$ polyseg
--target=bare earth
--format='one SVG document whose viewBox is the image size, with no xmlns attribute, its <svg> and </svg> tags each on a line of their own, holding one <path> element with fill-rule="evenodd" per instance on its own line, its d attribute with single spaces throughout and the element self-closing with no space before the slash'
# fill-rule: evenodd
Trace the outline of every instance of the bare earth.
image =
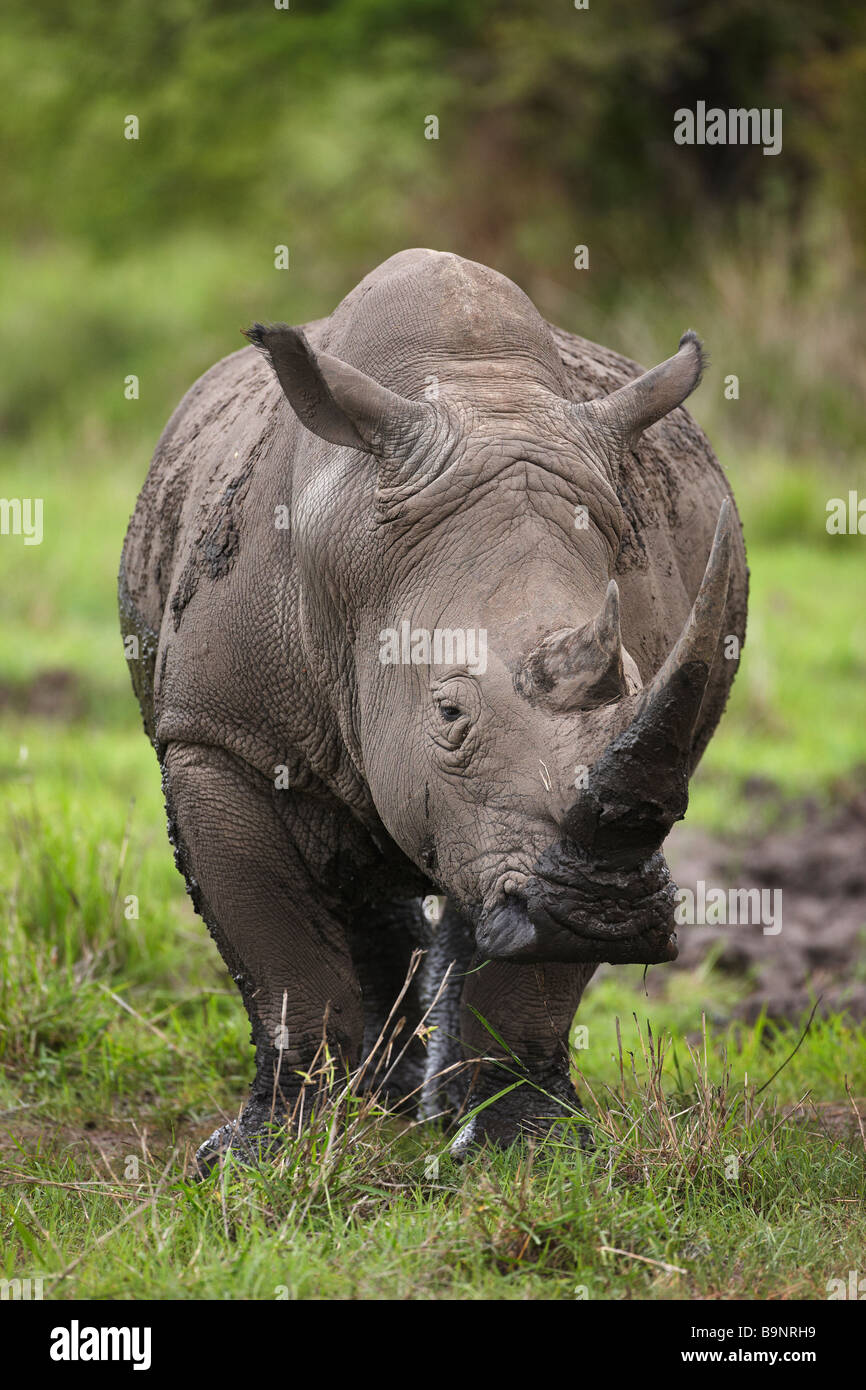
<svg viewBox="0 0 866 1390">
<path fill-rule="evenodd" d="M 738 1012 L 750 1021 L 766 1006 L 769 1017 L 796 1020 L 821 996 L 819 1014 L 845 1009 L 856 1019 L 866 1018 L 866 790 L 862 790 L 828 816 L 813 806 L 800 808 L 799 825 L 744 842 L 727 843 L 686 825 L 676 827 L 665 847 L 676 883 L 693 891 L 701 878 L 709 888 L 782 889 L 782 931 L 776 935 L 764 934 L 762 925 L 684 926 L 678 930 L 680 967 L 692 968 L 700 964 L 709 950 L 722 948 L 716 967 L 737 974 L 748 973 L 753 988 Z"/>
</svg>

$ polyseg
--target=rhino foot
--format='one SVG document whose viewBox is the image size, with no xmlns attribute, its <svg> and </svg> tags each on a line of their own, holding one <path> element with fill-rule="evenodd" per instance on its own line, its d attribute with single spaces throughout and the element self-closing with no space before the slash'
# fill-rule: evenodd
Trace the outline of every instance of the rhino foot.
<svg viewBox="0 0 866 1390">
<path fill-rule="evenodd" d="M 564 1121 L 578 1121 L 583 1114 L 569 1076 L 558 1068 L 554 1071 L 540 1071 L 527 1074 L 524 1084 L 493 1102 L 477 1114 L 462 1128 L 449 1149 L 451 1157 L 458 1161 L 466 1160 L 487 1143 L 504 1149 L 520 1139 L 542 1138 L 548 1134 L 553 1126 Z M 468 1102 L 470 1110 L 505 1087 L 511 1078 L 501 1071 L 497 1076 L 489 1076 L 473 1090 Z M 587 1125 L 571 1126 L 562 1125 L 563 1138 L 575 1136 L 582 1149 L 591 1147 L 591 1131 Z"/>
<path fill-rule="evenodd" d="M 229 1152 L 235 1161 L 245 1166 L 254 1167 L 279 1153 L 286 1141 L 285 1129 L 272 1118 L 270 1105 L 251 1100 L 244 1109 L 239 1120 L 221 1125 L 200 1145 L 195 1155 L 196 1177 L 203 1179 L 222 1163 Z"/>
</svg>

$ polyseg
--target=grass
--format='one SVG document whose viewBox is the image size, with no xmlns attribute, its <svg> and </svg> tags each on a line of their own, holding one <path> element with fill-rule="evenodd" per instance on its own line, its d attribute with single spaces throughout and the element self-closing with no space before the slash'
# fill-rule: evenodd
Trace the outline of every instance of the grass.
<svg viewBox="0 0 866 1390">
<path fill-rule="evenodd" d="M 0 1220 L 4 1277 L 43 1275 L 52 1297 L 606 1298 L 824 1297 L 826 1281 L 862 1266 L 864 1149 L 848 1087 L 866 1074 L 866 1035 L 840 1017 L 814 1022 L 797 1052 L 764 1091 L 757 1090 L 793 1052 L 803 1020 L 783 1030 L 726 1023 L 747 985 L 711 970 L 674 973 L 648 1006 L 637 967 L 610 971 L 589 991 L 579 1016 L 590 1043 L 574 1054 L 595 1147 L 587 1153 L 561 1133 L 531 1152 L 487 1153 L 459 1168 L 437 1126 L 408 1128 L 348 1092 L 340 1127 L 329 1110 L 276 1171 L 227 1171 L 198 1186 L 182 1176 L 192 1148 L 243 1100 L 251 1069 L 247 1019 L 202 925 L 193 915 L 167 845 L 157 765 L 139 726 L 117 635 L 113 587 L 122 534 L 155 437 L 184 384 L 234 343 L 224 329 L 262 313 L 302 320 L 333 298 L 332 285 L 279 301 L 269 270 L 249 271 L 250 258 L 209 244 L 173 246 L 100 276 L 72 254 L 35 256 L 16 272 L 30 315 L 23 326 L 2 306 L 7 432 L 0 444 L 3 495 L 44 497 L 45 543 L 29 548 L 12 536 L 0 542 L 0 772 L 5 836 L 0 844 Z M 741 789 L 748 778 L 771 783 L 782 801 L 810 796 L 829 804 L 866 758 L 862 698 L 866 645 L 860 538 L 826 535 L 826 499 L 866 485 L 843 460 L 739 451 L 718 401 L 710 405 L 744 519 L 752 574 L 750 634 L 729 710 L 694 782 L 689 820 L 714 832 L 743 827 L 756 813 Z M 123 399 L 123 377 L 140 374 L 140 400 Z M 70 342 L 88 367 L 69 375 Z M 739 294 L 735 304 L 742 327 L 751 301 Z M 626 314 L 616 346 L 629 349 Z M 754 357 L 742 379 L 762 379 Z"/>
<path fill-rule="evenodd" d="M 482 1154 L 472 1165 L 456 1166 L 437 1127 L 400 1124 L 348 1084 L 316 1110 L 306 1128 L 278 1160 L 257 1170 L 228 1164 L 200 1185 L 179 1176 L 188 1142 L 138 1105 L 134 1115 L 115 1114 L 111 1130 L 76 1135 L 60 1126 L 44 1144 L 7 1148 L 0 1173 L 4 1207 L 4 1276 L 42 1277 L 49 1296 L 63 1298 L 235 1298 L 558 1299 L 826 1297 L 826 1282 L 858 1267 L 866 1226 L 861 1197 L 865 1152 L 853 1121 L 845 1128 L 819 1098 L 844 1083 L 843 1066 L 863 1067 L 866 1038 L 831 1021 L 815 1025 L 794 1060 L 784 1067 L 792 1042 L 784 1033 L 768 1038 L 760 1023 L 734 1040 L 735 1058 L 706 1030 L 695 1046 L 655 1038 L 648 1024 L 622 1028 L 607 1012 L 590 1025 L 598 1040 L 580 1084 L 594 1143 L 588 1152 L 577 1141 L 577 1123 L 562 1122 L 544 1143 Z M 217 1073 L 204 1049 L 183 1078 L 186 1088 L 204 1099 Z M 768 1075 L 782 1065 L 777 1085 L 733 1084 L 733 1072 L 751 1063 Z M 107 1029 L 134 1050 L 137 1040 L 135 1021 L 119 1013 Z M 171 1070 L 185 1072 L 184 1058 L 175 1054 Z M 127 1051 L 114 1065 L 136 1065 Z"/>
</svg>

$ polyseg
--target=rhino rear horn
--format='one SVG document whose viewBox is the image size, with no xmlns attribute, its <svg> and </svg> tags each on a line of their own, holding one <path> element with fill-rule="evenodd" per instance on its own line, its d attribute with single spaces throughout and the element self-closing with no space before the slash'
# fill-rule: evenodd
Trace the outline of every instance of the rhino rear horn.
<svg viewBox="0 0 866 1390">
<path fill-rule="evenodd" d="M 528 701 L 558 711 L 595 708 L 623 697 L 629 688 L 625 673 L 621 639 L 619 591 L 615 580 L 610 580 L 604 602 L 596 617 L 580 627 L 558 631 L 545 638 L 526 658 L 515 678 L 516 690 Z"/>
<path fill-rule="evenodd" d="M 408 451 L 432 416 L 431 407 L 394 393 L 354 367 L 326 353 L 315 353 L 300 328 L 279 324 L 268 327 L 256 323 L 244 334 L 268 359 L 287 399 L 303 425 L 313 433 L 335 445 L 354 448 L 380 456 Z"/>
<path fill-rule="evenodd" d="M 634 716 L 625 730 L 612 743 L 591 770 L 587 785 L 564 819 L 563 833 L 599 859 L 618 860 L 642 859 L 659 848 L 675 821 L 682 818 L 687 808 L 694 733 L 722 629 L 727 602 L 732 546 L 732 510 L 727 497 L 722 503 L 713 543 L 703 578 L 688 619 L 674 647 L 653 680 L 636 698 Z"/>
<path fill-rule="evenodd" d="M 627 450 L 633 446 L 642 432 L 682 403 L 699 384 L 706 361 L 701 341 L 691 329 L 680 338 L 678 353 L 619 389 L 600 399 L 587 402 L 572 407 L 582 423 L 590 423 L 614 443 L 618 450 Z"/>
</svg>

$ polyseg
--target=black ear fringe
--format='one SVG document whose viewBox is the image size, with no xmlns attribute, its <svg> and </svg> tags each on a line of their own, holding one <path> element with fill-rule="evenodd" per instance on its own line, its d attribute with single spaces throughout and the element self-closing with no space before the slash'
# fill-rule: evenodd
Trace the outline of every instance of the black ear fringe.
<svg viewBox="0 0 866 1390">
<path fill-rule="evenodd" d="M 264 338 L 268 331 L 267 327 L 259 322 L 255 322 L 250 328 L 241 331 L 243 335 L 249 340 L 252 345 L 261 350 L 265 350 Z"/>
<path fill-rule="evenodd" d="M 249 328 L 241 331 L 255 348 L 270 356 L 269 346 L 266 340 L 270 336 L 287 329 L 289 325 L 278 323 L 267 325 L 256 322 Z"/>
<path fill-rule="evenodd" d="M 700 384 L 704 372 L 710 364 L 710 359 L 702 341 L 694 330 L 688 329 L 680 338 L 678 346 L 679 351 L 687 344 L 696 347 L 698 359 L 698 373 L 693 390 Z"/>
</svg>

